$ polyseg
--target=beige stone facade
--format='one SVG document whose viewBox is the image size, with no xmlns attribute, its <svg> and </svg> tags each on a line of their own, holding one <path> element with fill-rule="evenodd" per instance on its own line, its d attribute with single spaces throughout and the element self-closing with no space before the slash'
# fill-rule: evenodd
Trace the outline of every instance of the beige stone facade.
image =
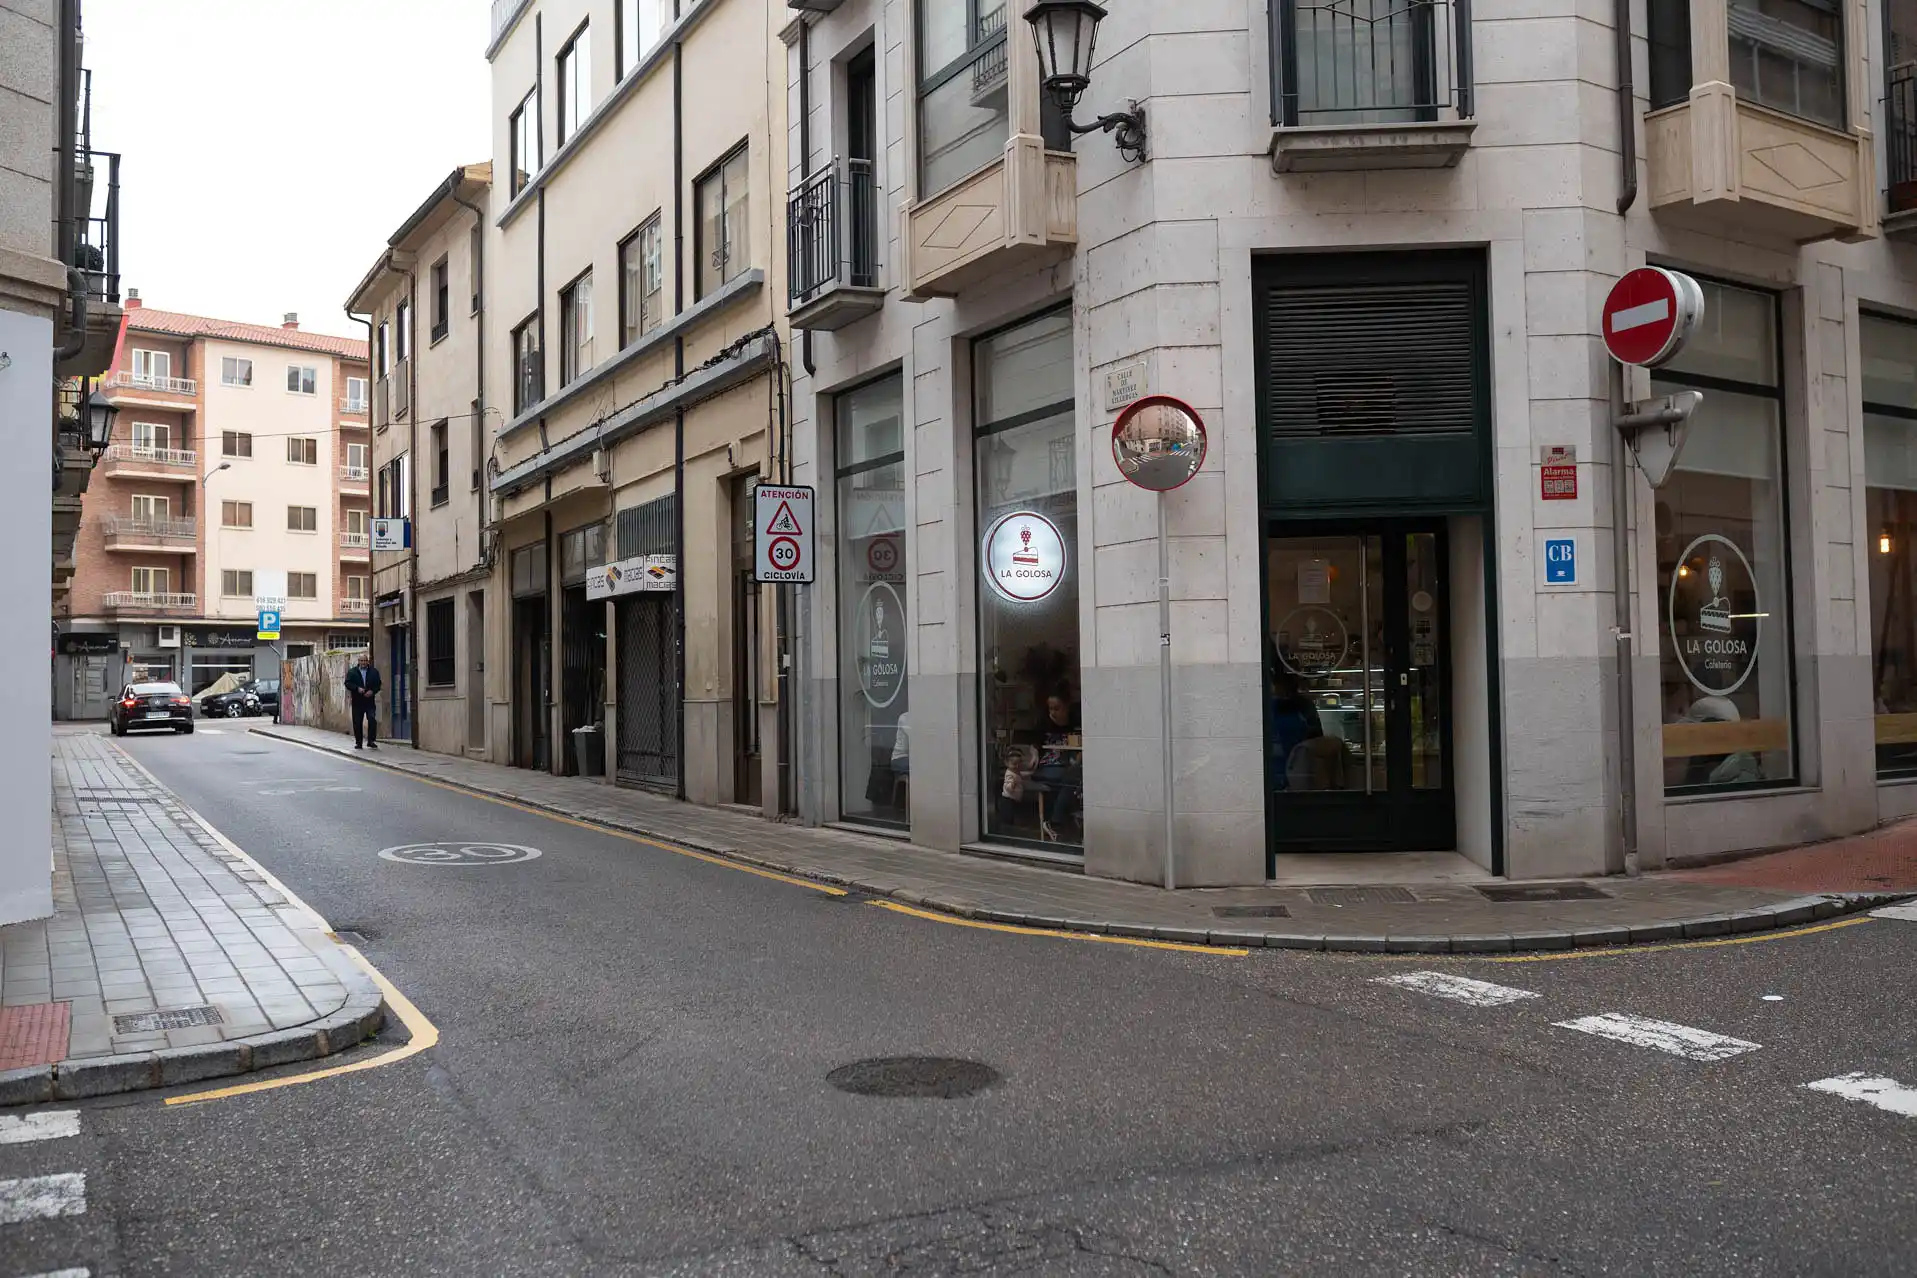
<svg viewBox="0 0 1917 1278">
<path fill-rule="evenodd" d="M 346 306 L 350 314 L 370 317 L 373 346 L 371 482 L 375 517 L 410 520 L 410 545 L 403 550 L 371 550 L 374 653 L 389 686 L 389 727 L 425 749 L 490 758 L 483 638 L 492 607 L 493 540 L 486 528 L 485 471 L 497 418 L 484 391 L 484 334 L 493 321 L 481 283 L 491 166 L 483 163 L 454 169 L 395 233 Z"/>
<path fill-rule="evenodd" d="M 500 407 L 489 482 L 499 540 L 488 667 L 495 757 L 522 766 L 592 772 L 710 803 L 743 803 L 774 813 L 781 805 L 777 662 L 779 621 L 773 593 L 750 584 L 749 550 L 740 550 L 754 480 L 782 477 L 785 394 L 781 316 L 784 282 L 782 53 L 762 5 L 716 0 L 671 9 L 619 0 L 536 0 L 498 7 L 492 62 L 495 147 L 488 263 L 487 379 Z M 594 567 L 648 554 L 670 563 L 677 587 L 601 598 Z M 574 728 L 598 725 L 602 764 L 575 746 Z"/>
</svg>

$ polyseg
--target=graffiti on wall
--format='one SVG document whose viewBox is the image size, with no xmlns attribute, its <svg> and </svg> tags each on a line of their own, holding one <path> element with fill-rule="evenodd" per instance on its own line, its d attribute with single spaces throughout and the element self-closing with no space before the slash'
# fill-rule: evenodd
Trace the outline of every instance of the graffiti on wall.
<svg viewBox="0 0 1917 1278">
<path fill-rule="evenodd" d="M 344 679 L 349 665 L 358 658 L 355 652 L 333 651 L 312 654 L 283 662 L 281 685 L 281 723 L 309 726 L 342 733 L 351 732 L 350 712 L 344 687 Z"/>
</svg>

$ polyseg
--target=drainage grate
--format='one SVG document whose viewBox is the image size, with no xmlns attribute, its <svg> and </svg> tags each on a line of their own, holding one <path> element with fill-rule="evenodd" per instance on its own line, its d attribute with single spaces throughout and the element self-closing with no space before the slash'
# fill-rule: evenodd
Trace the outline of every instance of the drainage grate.
<svg viewBox="0 0 1917 1278">
<path fill-rule="evenodd" d="M 113 1018 L 115 1036 L 146 1034 L 220 1024 L 224 1022 L 220 1010 L 212 1005 L 191 1008 L 117 1015 Z"/>
<path fill-rule="evenodd" d="M 1478 886 L 1475 890 L 1491 901 L 1499 903 L 1536 902 L 1611 899 L 1613 895 L 1584 882 L 1569 882 Z"/>
<path fill-rule="evenodd" d="M 1215 917 L 1228 919 L 1245 918 L 1290 918 L 1289 909 L 1283 905 L 1230 905 L 1213 907 L 1212 912 Z"/>
<path fill-rule="evenodd" d="M 950 1099 L 972 1096 L 994 1085 L 1001 1078 L 997 1071 L 980 1062 L 954 1058 L 908 1056 L 867 1059 L 840 1067 L 827 1074 L 827 1082 L 837 1089 L 855 1095 L 885 1098 Z"/>
<path fill-rule="evenodd" d="M 1411 891 L 1402 887 L 1385 885 L 1309 889 L 1307 894 L 1314 904 L 1336 906 L 1415 903 L 1417 899 Z"/>
<path fill-rule="evenodd" d="M 374 934 L 364 929 L 344 928 L 336 927 L 331 935 L 339 942 L 359 948 L 364 948 Z"/>
</svg>

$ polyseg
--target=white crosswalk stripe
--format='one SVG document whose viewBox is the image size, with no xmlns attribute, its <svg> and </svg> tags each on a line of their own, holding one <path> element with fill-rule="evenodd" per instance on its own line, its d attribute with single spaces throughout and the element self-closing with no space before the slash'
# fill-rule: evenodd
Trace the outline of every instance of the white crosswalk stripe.
<svg viewBox="0 0 1917 1278">
<path fill-rule="evenodd" d="M 90 1278 L 91 1272 L 88 1268 L 80 1267 L 57 1270 L 31 1276 L 31 1278 Z"/>
<path fill-rule="evenodd" d="M 79 1111 L 51 1111 L 18 1117 L 0 1115 L 0 1145 L 20 1144 L 76 1136 L 81 1128 Z"/>
<path fill-rule="evenodd" d="M 1480 1007 L 1498 1006 L 1542 996 L 1535 992 L 1435 971 L 1417 971 L 1372 979 L 1376 983 L 1408 989 L 1452 1001 Z"/>
<path fill-rule="evenodd" d="M 1892 1113 L 1907 1117 L 1917 1117 L 1917 1087 L 1906 1086 L 1891 1078 L 1856 1072 L 1804 1084 L 1805 1088 L 1869 1104 Z"/>
<path fill-rule="evenodd" d="M 1759 1044 L 1679 1024 L 1621 1013 L 1605 1013 L 1556 1023 L 1556 1027 L 1570 1029 L 1638 1046 L 1648 1047 L 1694 1061 L 1716 1061 L 1758 1049 Z"/>
<path fill-rule="evenodd" d="M 1917 902 L 1908 902 L 1902 904 L 1883 907 L 1870 912 L 1872 917 L 1906 921 L 1917 921 Z"/>
<path fill-rule="evenodd" d="M 0 1226 L 36 1220 L 83 1215 L 86 1210 L 85 1173 L 61 1173 L 52 1175 L 0 1180 Z"/>
</svg>

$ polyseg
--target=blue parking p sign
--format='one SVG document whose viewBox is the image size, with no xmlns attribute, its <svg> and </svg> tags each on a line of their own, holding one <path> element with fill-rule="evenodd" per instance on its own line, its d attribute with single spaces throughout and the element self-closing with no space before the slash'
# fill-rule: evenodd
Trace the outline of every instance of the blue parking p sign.
<svg viewBox="0 0 1917 1278">
<path fill-rule="evenodd" d="M 280 631 L 281 615 L 280 610 L 262 608 L 258 612 L 257 638 L 261 640 L 278 640 Z"/>
<path fill-rule="evenodd" d="M 1576 580 L 1576 548 L 1574 539 L 1565 538 L 1544 540 L 1547 584 L 1574 584 Z"/>
</svg>

